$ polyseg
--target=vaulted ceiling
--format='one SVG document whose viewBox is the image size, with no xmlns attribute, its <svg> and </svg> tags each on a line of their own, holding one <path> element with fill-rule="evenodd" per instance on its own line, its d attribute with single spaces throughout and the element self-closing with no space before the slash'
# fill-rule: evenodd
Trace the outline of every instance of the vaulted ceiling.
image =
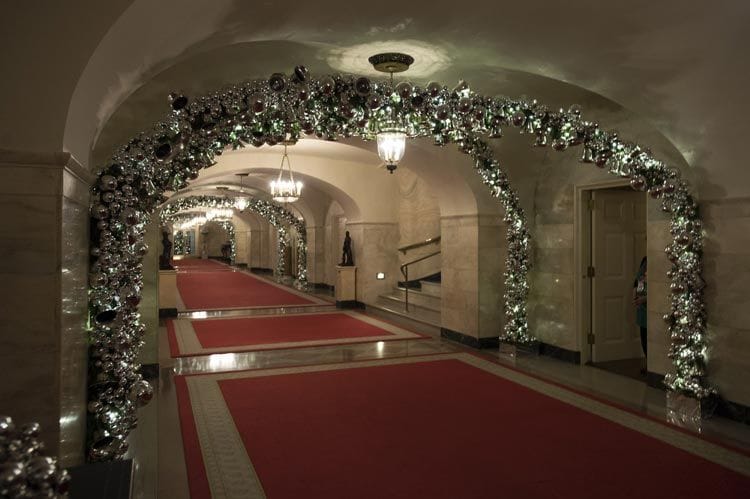
<svg viewBox="0 0 750 499">
<path fill-rule="evenodd" d="M 424 2 L 381 1 L 364 3 L 329 0 L 291 4 L 234 0 L 119 0 L 104 2 L 84 0 L 73 2 L 10 3 L 0 23 L 5 48 L 0 54 L 5 76 L 0 81 L 0 148 L 54 151 L 65 148 L 94 170 L 116 145 L 153 123 L 166 111 L 165 95 L 176 88 L 196 96 L 232 83 L 305 64 L 316 74 L 338 71 L 371 73 L 366 57 L 383 49 L 410 52 L 417 61 L 405 77 L 419 84 L 435 79 L 450 85 L 462 77 L 478 92 L 516 96 L 527 94 L 555 106 L 580 103 L 607 127 L 625 128 L 634 139 L 651 141 L 674 162 L 688 164 L 704 198 L 750 195 L 750 183 L 744 165 L 744 141 L 750 131 L 744 108 L 750 65 L 746 56 L 750 3 L 730 0 L 711 2 L 684 0 L 605 2 L 601 0 L 448 2 L 443 0 Z"/>
</svg>

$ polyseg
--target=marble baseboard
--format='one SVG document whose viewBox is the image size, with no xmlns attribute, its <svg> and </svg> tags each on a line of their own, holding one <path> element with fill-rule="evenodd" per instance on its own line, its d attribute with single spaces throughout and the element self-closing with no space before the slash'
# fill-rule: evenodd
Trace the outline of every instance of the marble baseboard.
<svg viewBox="0 0 750 499">
<path fill-rule="evenodd" d="M 329 291 L 332 293 L 336 292 L 335 291 L 335 286 L 325 283 L 315 283 L 309 282 L 308 284 L 308 288 L 318 290 Z"/>
<path fill-rule="evenodd" d="M 575 364 L 581 364 L 581 353 L 578 351 L 573 351 L 557 346 L 542 342 L 539 342 L 539 354 L 545 356 L 551 357 L 556 359 Z"/>
<path fill-rule="evenodd" d="M 716 397 L 703 403 L 707 409 L 711 406 L 711 412 L 716 416 L 722 417 L 750 425 L 750 406 L 749 406 L 720 397 Z M 651 387 L 666 391 L 666 387 L 664 383 L 664 375 L 648 371 L 647 374 L 647 384 Z"/>
<path fill-rule="evenodd" d="M 495 337 L 478 338 L 446 328 L 440 328 L 441 337 L 478 349 L 498 348 L 500 343 L 499 338 Z"/>
<path fill-rule="evenodd" d="M 664 381 L 665 375 L 649 371 L 646 371 L 646 382 L 648 386 L 662 390 L 666 390 L 666 385 L 665 387 Z"/>
<path fill-rule="evenodd" d="M 176 317 L 178 316 L 178 312 L 177 308 L 160 308 L 159 311 L 159 318 L 163 318 Z"/>
<path fill-rule="evenodd" d="M 367 308 L 364 303 L 354 300 L 342 300 L 340 301 L 338 300 L 335 302 L 336 308 L 343 309 L 361 309 L 363 310 Z"/>
<path fill-rule="evenodd" d="M 750 407 L 742 404 L 723 399 L 719 397 L 716 401 L 716 406 L 714 412 L 715 415 L 750 425 Z"/>
<path fill-rule="evenodd" d="M 132 458 L 127 460 L 92 463 L 74 467 L 69 469 L 71 478 L 69 495 L 70 499 L 84 499 L 99 498 L 120 499 L 129 499 L 131 495 L 134 468 Z"/>
<path fill-rule="evenodd" d="M 139 372 L 145 380 L 158 379 L 159 377 L 159 373 L 160 367 L 158 363 L 151 363 L 147 364 L 142 364 L 139 369 Z"/>
<path fill-rule="evenodd" d="M 261 267 L 250 267 L 250 271 L 253 273 L 260 274 L 270 274 L 272 275 L 274 271 L 272 269 Z"/>
</svg>

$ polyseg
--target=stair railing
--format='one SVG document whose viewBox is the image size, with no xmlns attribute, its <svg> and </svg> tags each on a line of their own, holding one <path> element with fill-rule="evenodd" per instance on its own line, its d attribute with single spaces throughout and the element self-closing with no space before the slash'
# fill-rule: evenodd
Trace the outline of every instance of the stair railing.
<svg viewBox="0 0 750 499">
<path fill-rule="evenodd" d="M 400 270 L 405 280 L 404 282 L 405 286 L 405 311 L 409 312 L 409 288 L 408 267 L 413 264 L 427 259 L 440 254 L 442 252 L 438 250 L 438 251 L 429 254 L 401 265 Z M 438 241 L 440 238 L 438 235 Z M 417 243 L 423 245 L 425 244 Z"/>
<path fill-rule="evenodd" d="M 441 241 L 441 237 L 442 236 L 438 235 L 419 242 L 408 245 L 398 248 L 398 251 L 403 252 L 405 255 L 407 251 L 435 243 L 439 243 Z"/>
</svg>

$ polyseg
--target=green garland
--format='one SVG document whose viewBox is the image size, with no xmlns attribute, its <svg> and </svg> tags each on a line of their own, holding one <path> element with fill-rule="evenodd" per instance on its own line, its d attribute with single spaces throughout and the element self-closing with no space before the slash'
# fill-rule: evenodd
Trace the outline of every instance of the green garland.
<svg viewBox="0 0 750 499">
<path fill-rule="evenodd" d="M 192 250 L 190 243 L 190 239 L 187 233 L 179 229 L 174 236 L 174 255 L 187 255 L 191 254 Z"/>
</svg>

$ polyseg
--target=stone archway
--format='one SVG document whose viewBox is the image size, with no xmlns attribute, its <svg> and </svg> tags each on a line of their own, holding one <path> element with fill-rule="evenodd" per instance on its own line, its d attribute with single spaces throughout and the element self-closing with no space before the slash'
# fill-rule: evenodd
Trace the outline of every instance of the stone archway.
<svg viewBox="0 0 750 499">
<path fill-rule="evenodd" d="M 280 278 L 284 274 L 283 257 L 287 241 L 287 233 L 288 227 L 293 227 L 298 234 L 297 243 L 297 275 L 295 285 L 300 288 L 304 288 L 307 283 L 307 244 L 306 225 L 304 221 L 299 219 L 290 211 L 277 204 L 256 198 L 249 197 L 247 208 L 269 222 L 278 231 L 277 258 L 276 276 Z M 178 212 L 198 207 L 215 208 L 230 208 L 234 206 L 234 201 L 228 197 L 204 195 L 182 197 L 169 201 L 161 208 L 160 215 L 162 220 L 166 220 Z"/>
<path fill-rule="evenodd" d="M 177 191 L 197 177 L 199 169 L 210 167 L 223 149 L 277 144 L 286 137 L 299 138 L 303 132 L 333 141 L 338 137 L 374 138 L 380 122 L 400 116 L 409 137 L 432 137 L 436 145 L 455 144 L 472 159 L 475 170 L 505 210 L 508 246 L 503 304 L 506 320 L 501 339 L 521 343 L 532 341 L 527 325 L 526 302 L 528 292 L 529 234 L 521 204 L 485 137 L 500 138 L 504 127 L 515 127 L 532 137 L 536 146 L 550 145 L 559 152 L 570 147 L 582 147 L 582 161 L 606 168 L 613 174 L 629 178 L 633 188 L 648 191 L 672 217 L 671 230 L 674 240 L 666 250 L 674 266 L 669 272 L 673 297 L 667 319 L 673 344 L 670 353 L 676 372 L 665 379 L 670 388 L 701 399 L 713 391 L 706 385 L 704 367 L 706 309 L 703 303 L 701 269 L 702 235 L 697 206 L 678 172 L 654 158 L 647 149 L 620 139 L 616 133 L 602 131 L 597 124 L 583 119 L 579 109 L 552 111 L 535 101 L 487 97 L 474 93 L 463 81 L 453 90 L 434 82 L 423 88 L 402 82 L 395 86 L 363 77 L 335 75 L 312 80 L 304 67 L 298 66 L 290 77 L 276 73 L 267 80 L 251 81 L 193 101 L 182 95 L 171 94 L 171 113 L 147 132 L 141 133 L 116 152 L 102 171 L 94 188 L 91 290 L 93 380 L 90 384 L 91 459 L 112 459 L 124 454 L 124 438 L 135 423 L 135 407 L 149 400 L 151 388 L 137 373 L 136 356 L 143 331 L 137 312 L 142 271 L 141 260 L 147 249 L 142 240 L 144 228 L 166 191 Z"/>
</svg>

